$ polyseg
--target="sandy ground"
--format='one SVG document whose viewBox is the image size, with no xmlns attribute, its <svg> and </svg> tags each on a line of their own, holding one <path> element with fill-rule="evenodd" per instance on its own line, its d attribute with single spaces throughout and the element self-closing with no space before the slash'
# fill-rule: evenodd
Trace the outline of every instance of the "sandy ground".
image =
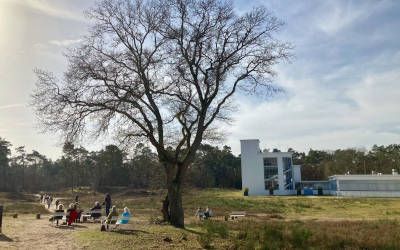
<svg viewBox="0 0 400 250">
<path fill-rule="evenodd" d="M 49 221 L 50 215 L 42 215 L 40 220 L 36 219 L 36 215 L 32 214 L 28 215 L 19 215 L 17 219 L 9 215 L 3 218 L 3 231 L 0 235 L 0 249 L 28 249 L 32 250 L 37 249 L 45 250 L 56 249 L 85 249 L 85 246 L 79 246 L 73 238 L 72 233 L 78 230 L 84 230 L 88 228 L 93 228 L 99 225 L 90 223 L 80 224 L 76 224 L 72 227 L 64 226 L 59 226 L 57 227 Z M 53 212 L 55 208 L 53 204 L 49 211 Z"/>
<path fill-rule="evenodd" d="M 72 228 L 64 226 L 58 227 L 52 226 L 47 216 L 39 220 L 35 219 L 35 215 L 19 215 L 18 219 L 15 219 L 9 216 L 4 218 L 3 225 L 3 234 L 0 234 L 0 249 L 39 249 L 43 250 L 52 249 L 85 249 L 85 246 L 80 246 L 76 245 L 72 235 L 73 232 L 79 230 L 84 230 L 90 227 L 98 226 L 98 224 L 93 224 L 87 223 L 83 224 L 79 224 Z"/>
</svg>

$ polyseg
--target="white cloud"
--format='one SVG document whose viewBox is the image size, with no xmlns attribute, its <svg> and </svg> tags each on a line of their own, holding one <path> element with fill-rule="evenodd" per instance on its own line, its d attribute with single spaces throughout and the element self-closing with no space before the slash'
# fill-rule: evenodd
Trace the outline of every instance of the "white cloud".
<svg viewBox="0 0 400 250">
<path fill-rule="evenodd" d="M 0 105 L 0 110 L 4 110 L 8 109 L 17 108 L 25 107 L 25 104 L 18 103 L 16 104 L 12 104 Z"/>
<path fill-rule="evenodd" d="M 83 40 L 81 39 L 67 39 L 65 40 L 53 40 L 49 41 L 49 43 L 54 45 L 62 47 L 65 47 L 75 44 L 79 43 Z"/>
<path fill-rule="evenodd" d="M 85 17 L 84 19 L 83 11 L 79 12 L 77 12 L 70 10 L 64 9 L 58 5 L 57 8 L 54 4 L 55 1 L 43 0 L 3 0 L 1 1 L 6 1 L 13 4 L 17 4 L 25 6 L 34 10 L 39 11 L 47 15 L 59 18 L 62 18 L 77 21 L 86 21 Z"/>
<path fill-rule="evenodd" d="M 295 79 L 294 76 L 288 77 L 281 73 L 279 81 L 284 83 L 285 87 L 289 94 L 284 98 L 279 98 L 271 102 L 256 102 L 249 100 L 240 102 L 239 113 L 235 115 L 235 121 L 232 127 L 229 127 L 230 135 L 226 143 L 232 146 L 235 153 L 239 153 L 239 139 L 259 138 L 264 146 L 271 148 L 275 147 L 285 150 L 290 147 L 300 150 L 306 151 L 310 148 L 325 149 L 331 149 L 353 147 L 369 147 L 375 144 L 383 144 L 400 143 L 400 107 L 399 103 L 400 89 L 400 72 L 396 70 L 389 70 L 376 72 L 366 69 L 369 73 L 356 82 L 347 83 L 344 88 L 332 88 L 325 80 L 318 78 Z M 349 74 L 349 69 L 345 69 L 339 77 L 345 77 Z M 349 67 L 356 72 L 358 67 Z"/>
<path fill-rule="evenodd" d="M 319 6 L 313 14 L 315 15 L 315 22 L 317 26 L 321 30 L 327 34 L 334 35 L 341 30 L 349 27 L 356 22 L 360 22 L 364 20 L 375 13 L 382 11 L 390 7 L 391 4 L 387 1 L 358 1 L 354 2 L 350 1 L 344 1 L 332 0 L 330 1 L 325 1 L 321 2 Z"/>
</svg>

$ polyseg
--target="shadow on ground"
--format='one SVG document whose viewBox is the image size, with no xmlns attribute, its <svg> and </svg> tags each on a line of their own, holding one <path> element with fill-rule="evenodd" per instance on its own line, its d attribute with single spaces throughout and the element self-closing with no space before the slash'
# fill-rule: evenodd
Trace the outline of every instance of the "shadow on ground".
<svg viewBox="0 0 400 250">
<path fill-rule="evenodd" d="M 116 230 L 111 231 L 114 233 L 128 235 L 137 235 L 138 233 L 149 234 L 149 232 L 141 230 L 126 229 L 122 230 L 120 229 L 119 231 L 118 229 Z"/>
<path fill-rule="evenodd" d="M 80 225 L 76 225 L 76 224 L 72 226 L 62 225 L 57 225 L 59 226 L 54 225 L 53 227 L 58 228 L 56 229 L 72 230 L 80 228 L 89 228 L 86 226 Z"/>
<path fill-rule="evenodd" d="M 0 235 L 0 241 L 11 242 L 14 240 L 10 238 L 5 235 L 1 234 Z"/>
</svg>

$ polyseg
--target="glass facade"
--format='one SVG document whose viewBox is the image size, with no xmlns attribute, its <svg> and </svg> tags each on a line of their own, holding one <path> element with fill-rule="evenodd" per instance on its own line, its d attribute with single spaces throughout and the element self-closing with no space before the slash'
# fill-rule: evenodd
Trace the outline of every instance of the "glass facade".
<svg viewBox="0 0 400 250">
<path fill-rule="evenodd" d="M 292 159 L 289 157 L 284 157 L 282 158 L 283 162 L 283 169 L 285 188 L 287 190 L 292 190 L 294 189 L 293 180 L 293 176 Z"/>
<path fill-rule="evenodd" d="M 268 157 L 263 159 L 264 165 L 265 166 L 272 166 L 277 167 L 278 163 L 277 165 L 277 158 L 275 157 Z"/>
<path fill-rule="evenodd" d="M 265 189 L 268 190 L 272 189 L 277 190 L 279 189 L 278 178 L 278 167 L 277 158 L 273 157 L 263 158 L 264 166 L 264 173 L 265 185 Z"/>
</svg>

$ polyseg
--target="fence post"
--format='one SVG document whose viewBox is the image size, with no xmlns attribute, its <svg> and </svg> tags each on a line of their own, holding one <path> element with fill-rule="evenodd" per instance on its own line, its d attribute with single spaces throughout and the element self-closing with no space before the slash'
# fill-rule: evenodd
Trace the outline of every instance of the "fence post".
<svg viewBox="0 0 400 250">
<path fill-rule="evenodd" d="M 3 211 L 3 207 L 4 206 L 0 205 L 0 233 L 2 233 L 2 221 Z"/>
</svg>

